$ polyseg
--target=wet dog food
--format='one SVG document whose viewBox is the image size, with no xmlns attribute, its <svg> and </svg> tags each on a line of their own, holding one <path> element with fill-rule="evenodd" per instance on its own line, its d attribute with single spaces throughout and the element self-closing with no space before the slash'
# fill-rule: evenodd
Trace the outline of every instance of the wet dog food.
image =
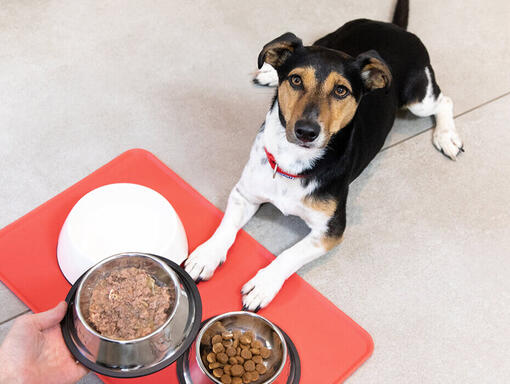
<svg viewBox="0 0 510 384">
<path fill-rule="evenodd" d="M 267 368 L 263 360 L 268 359 L 271 355 L 271 350 L 265 347 L 263 343 L 255 338 L 255 335 L 250 331 L 243 333 L 237 330 L 235 331 L 226 331 L 217 334 L 210 338 L 210 350 L 203 353 L 202 357 L 204 364 L 214 376 L 224 384 L 247 384 L 259 380 L 260 376 L 267 372 Z"/>
<path fill-rule="evenodd" d="M 153 332 L 167 320 L 168 315 L 175 305 L 175 290 L 159 283 L 144 270 L 136 267 L 128 267 L 114 270 L 105 278 L 99 281 L 93 289 L 90 301 L 88 321 L 101 335 L 114 339 L 129 340 L 145 336 Z"/>
</svg>

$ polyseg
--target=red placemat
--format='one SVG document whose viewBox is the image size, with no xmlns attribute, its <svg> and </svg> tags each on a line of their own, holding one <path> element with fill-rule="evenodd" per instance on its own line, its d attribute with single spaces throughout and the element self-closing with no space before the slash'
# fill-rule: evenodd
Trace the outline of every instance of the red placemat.
<svg viewBox="0 0 510 384">
<path fill-rule="evenodd" d="M 222 213 L 150 152 L 138 148 L 124 153 L 82 180 L 0 231 L 0 279 L 28 306 L 35 312 L 46 310 L 65 298 L 70 286 L 61 273 L 57 263 L 56 251 L 59 232 L 69 211 L 84 194 L 102 185 L 122 182 L 137 183 L 154 189 L 167 198 L 180 216 L 187 234 L 190 251 L 211 236 L 221 219 Z M 293 275 L 284 285 L 282 289 L 270 305 L 258 312 L 281 327 L 291 338 L 297 347 L 301 360 L 302 369 L 301 384 L 325 384 L 342 382 L 370 356 L 373 350 L 373 343 L 370 335 L 318 292 L 297 275 Z M 203 303 L 203 319 L 228 311 L 238 310 L 242 307 L 240 289 L 258 270 L 272 261 L 274 256 L 244 231 L 240 231 L 225 263 L 220 267 L 210 281 L 199 283 L 199 289 Z M 114 383 L 126 382 L 141 383 L 178 383 L 174 364 L 156 374 L 136 379 L 116 379 L 101 377 L 105 382 Z"/>
</svg>

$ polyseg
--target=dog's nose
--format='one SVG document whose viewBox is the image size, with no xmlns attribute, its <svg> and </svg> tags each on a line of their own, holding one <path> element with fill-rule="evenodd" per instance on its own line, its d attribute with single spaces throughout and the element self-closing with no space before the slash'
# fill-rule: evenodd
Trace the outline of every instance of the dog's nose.
<svg viewBox="0 0 510 384">
<path fill-rule="evenodd" d="M 311 142 L 317 138 L 320 132 L 320 127 L 318 123 L 312 121 L 306 120 L 298 120 L 295 125 L 295 134 L 298 139 L 304 142 Z"/>
</svg>

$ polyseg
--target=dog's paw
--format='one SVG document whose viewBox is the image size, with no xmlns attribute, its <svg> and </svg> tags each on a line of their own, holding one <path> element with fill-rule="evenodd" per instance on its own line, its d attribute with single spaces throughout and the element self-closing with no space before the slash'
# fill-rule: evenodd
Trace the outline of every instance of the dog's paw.
<svg viewBox="0 0 510 384">
<path fill-rule="evenodd" d="M 260 70 L 257 71 L 253 79 L 253 82 L 258 85 L 272 87 L 276 87 L 278 84 L 278 76 L 277 72 L 270 64 L 264 63 Z"/>
<path fill-rule="evenodd" d="M 211 278 L 217 267 L 225 261 L 227 250 L 217 244 L 216 242 L 209 240 L 195 249 L 185 262 L 185 270 L 191 277 L 195 281 L 207 280 Z"/>
<path fill-rule="evenodd" d="M 267 306 L 280 290 L 285 280 L 266 268 L 258 271 L 258 273 L 249 281 L 244 285 L 241 291 L 243 295 L 243 308 L 252 311 L 256 311 Z"/>
<path fill-rule="evenodd" d="M 433 136 L 433 144 L 439 151 L 452 160 L 456 160 L 457 156 L 460 152 L 464 152 L 462 140 L 453 126 L 448 128 L 440 128 L 435 130 Z"/>
</svg>

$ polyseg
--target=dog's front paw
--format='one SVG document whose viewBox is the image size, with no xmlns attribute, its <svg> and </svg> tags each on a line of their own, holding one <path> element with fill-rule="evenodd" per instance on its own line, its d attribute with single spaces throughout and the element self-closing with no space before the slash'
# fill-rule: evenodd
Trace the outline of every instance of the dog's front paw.
<svg viewBox="0 0 510 384">
<path fill-rule="evenodd" d="M 253 82 L 258 85 L 272 87 L 276 87 L 278 84 L 278 76 L 277 72 L 270 64 L 264 63 L 262 67 L 256 73 L 253 79 Z"/>
<path fill-rule="evenodd" d="M 280 290 L 285 280 L 266 268 L 260 270 L 253 278 L 244 285 L 241 291 L 243 295 L 243 309 L 247 309 L 255 312 L 268 305 Z"/>
<path fill-rule="evenodd" d="M 457 155 L 461 152 L 464 152 L 462 140 L 461 139 L 454 127 L 451 129 L 436 129 L 433 135 L 433 144 L 439 151 L 452 160 L 456 160 Z"/>
<path fill-rule="evenodd" d="M 206 280 L 210 279 L 219 265 L 225 261 L 226 257 L 227 249 L 225 249 L 212 240 L 209 240 L 195 249 L 185 262 L 185 269 L 192 279 L 196 281 Z"/>
</svg>

